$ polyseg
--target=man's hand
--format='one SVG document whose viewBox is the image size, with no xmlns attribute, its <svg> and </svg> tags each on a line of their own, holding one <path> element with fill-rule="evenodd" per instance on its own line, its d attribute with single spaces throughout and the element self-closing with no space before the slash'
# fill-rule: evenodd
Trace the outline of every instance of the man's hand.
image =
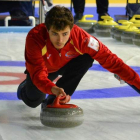
<svg viewBox="0 0 140 140">
<path fill-rule="evenodd" d="M 63 88 L 60 88 L 56 86 L 53 86 L 51 90 L 54 95 L 56 95 L 56 97 L 61 96 L 59 97 L 63 97 L 61 101 L 60 99 L 60 104 L 64 104 L 69 102 L 70 100 L 70 96 L 69 95 L 65 95 L 67 94 L 65 93 Z"/>
</svg>

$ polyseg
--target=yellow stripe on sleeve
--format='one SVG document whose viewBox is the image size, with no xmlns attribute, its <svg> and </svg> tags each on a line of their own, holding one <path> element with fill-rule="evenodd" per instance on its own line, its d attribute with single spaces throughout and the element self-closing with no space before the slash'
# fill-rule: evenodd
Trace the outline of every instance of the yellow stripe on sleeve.
<svg viewBox="0 0 140 140">
<path fill-rule="evenodd" d="M 81 55 L 82 55 L 84 54 L 80 52 L 74 45 L 73 40 L 70 41 L 70 42 L 74 47 L 77 52 Z"/>
<path fill-rule="evenodd" d="M 46 44 L 42 49 L 42 56 L 43 56 L 47 53 L 47 49 Z"/>
<path fill-rule="evenodd" d="M 83 53 L 81 53 L 74 45 L 75 50 L 81 55 L 83 55 Z"/>
</svg>

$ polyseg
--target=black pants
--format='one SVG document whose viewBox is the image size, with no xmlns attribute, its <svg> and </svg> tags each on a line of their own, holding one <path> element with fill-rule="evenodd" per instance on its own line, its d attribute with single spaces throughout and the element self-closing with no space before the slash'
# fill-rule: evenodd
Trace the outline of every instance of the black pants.
<svg viewBox="0 0 140 140">
<path fill-rule="evenodd" d="M 97 10 L 98 15 L 99 14 L 103 14 L 108 12 L 108 7 L 109 3 L 108 0 L 96 0 Z"/>
<path fill-rule="evenodd" d="M 85 0 L 72 0 L 74 9 L 74 11 L 76 14 L 79 13 L 84 13 L 85 4 Z"/>
<path fill-rule="evenodd" d="M 66 93 L 66 94 L 71 96 L 73 94 L 81 79 L 92 65 L 92 64 L 94 60 L 87 54 L 83 54 L 85 55 L 81 55 L 76 58 L 73 59 L 67 64 L 59 70 L 57 72 L 51 73 L 48 76 L 49 79 L 53 81 L 58 75 L 62 75 L 62 77 L 57 81 L 56 85 L 59 87 L 63 88 Z M 25 87 L 22 91 L 21 93 L 21 97 L 24 103 L 29 106 L 34 108 L 41 104 L 42 102 L 46 97 L 46 93 L 42 93 L 32 82 L 29 73 L 27 72 L 26 82 L 26 86 Z M 54 95 L 49 95 L 48 98 L 50 98 L 53 96 L 54 99 Z"/>
<path fill-rule="evenodd" d="M 109 3 L 108 0 L 96 0 L 97 9 L 97 13 L 99 14 L 103 14 L 108 12 L 108 7 Z M 72 0 L 74 8 L 74 12 L 77 13 L 83 13 L 84 12 L 85 4 L 85 0 Z"/>
</svg>

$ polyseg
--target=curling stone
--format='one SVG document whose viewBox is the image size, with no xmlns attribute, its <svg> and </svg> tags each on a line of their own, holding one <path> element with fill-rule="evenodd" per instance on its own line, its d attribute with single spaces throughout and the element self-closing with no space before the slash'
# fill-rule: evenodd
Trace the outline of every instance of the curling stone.
<svg viewBox="0 0 140 140">
<path fill-rule="evenodd" d="M 121 37 L 121 41 L 128 44 L 133 44 L 132 39 L 132 38 L 134 35 L 134 33 L 139 31 L 139 29 L 134 25 L 136 24 L 131 24 L 127 29 L 122 32 Z"/>
<path fill-rule="evenodd" d="M 121 41 L 121 36 L 122 32 L 128 28 L 129 28 L 130 24 L 126 25 L 122 25 L 115 30 L 114 33 L 114 39 L 119 40 L 117 41 Z"/>
<path fill-rule="evenodd" d="M 140 30 L 134 34 L 132 40 L 133 44 L 134 44 L 140 47 Z"/>
<path fill-rule="evenodd" d="M 128 21 L 126 20 L 119 20 L 118 23 L 121 24 L 121 25 L 117 25 L 112 28 L 111 27 L 111 32 L 110 33 L 112 38 L 114 38 L 114 34 L 115 32 L 122 24 L 123 25 L 128 24 Z"/>
<path fill-rule="evenodd" d="M 117 29 L 122 25 L 126 25 L 131 22 L 127 21 L 128 20 L 119 20 L 118 23 L 120 23 L 112 28 L 111 29 L 111 33 L 110 33 L 112 38 L 114 38 L 114 34 Z M 120 26 L 120 24 L 121 24 L 121 25 Z"/>
<path fill-rule="evenodd" d="M 140 15 L 134 15 L 129 21 L 134 23 L 135 24 L 140 24 Z M 138 27 L 139 28 L 140 30 L 140 27 Z"/>
<path fill-rule="evenodd" d="M 133 23 L 127 20 L 120 20 L 118 21 L 119 25 L 114 27 L 112 30 L 113 30 L 112 33 L 114 35 L 112 35 L 114 39 L 119 40 L 117 41 L 121 41 L 121 35 L 123 31 L 124 30 L 128 28 L 130 24 L 134 24 Z"/>
<path fill-rule="evenodd" d="M 84 15 L 81 20 L 77 20 L 79 21 L 75 23 L 76 25 L 80 27 L 84 30 L 89 33 L 93 33 L 94 31 L 93 29 L 94 25 L 98 22 L 95 20 L 89 20 L 86 18 L 92 18 L 95 16 L 91 15 Z"/>
<path fill-rule="evenodd" d="M 82 124 L 84 120 L 83 110 L 79 107 L 77 105 L 71 104 L 60 104 L 59 101 L 61 98 L 62 97 L 57 97 L 52 104 L 46 106 L 46 108 L 44 108 L 41 110 L 40 117 L 41 123 L 46 126 L 60 128 L 66 128 L 78 126 Z"/>
<path fill-rule="evenodd" d="M 113 22 L 113 18 L 109 16 L 102 16 L 101 19 L 102 17 L 103 21 L 98 21 L 98 22 L 94 27 L 95 33 L 100 36 L 105 37 L 110 37 L 111 35 L 111 30 L 114 26 L 118 25 L 114 20 Z"/>
</svg>

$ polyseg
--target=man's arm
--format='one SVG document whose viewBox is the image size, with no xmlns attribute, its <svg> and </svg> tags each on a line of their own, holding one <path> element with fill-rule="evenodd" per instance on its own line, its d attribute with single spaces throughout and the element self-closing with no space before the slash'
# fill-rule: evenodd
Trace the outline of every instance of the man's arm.
<svg viewBox="0 0 140 140">
<path fill-rule="evenodd" d="M 82 53 L 87 53 L 94 59 L 99 62 L 100 65 L 109 71 L 118 75 L 125 81 L 130 84 L 136 86 L 139 90 L 140 88 L 140 78 L 138 74 L 131 68 L 122 61 L 117 55 L 112 53 L 104 44 L 94 37 L 90 35 L 78 27 L 74 30 L 76 31 L 73 30 L 73 41 L 76 48 Z"/>
<path fill-rule="evenodd" d="M 37 88 L 44 93 L 51 94 L 53 94 L 51 90 L 52 87 L 55 86 L 56 86 L 52 81 L 47 78 L 48 77 L 48 73 L 47 68 L 45 64 L 45 62 L 42 56 L 41 49 L 42 49 L 41 46 L 46 44 L 44 43 L 46 42 L 41 41 L 40 43 L 39 40 L 41 40 L 37 38 L 33 38 L 33 37 L 28 35 L 28 36 L 26 40 L 25 56 L 26 62 L 26 67 L 29 73 L 32 80 L 32 81 Z"/>
</svg>

